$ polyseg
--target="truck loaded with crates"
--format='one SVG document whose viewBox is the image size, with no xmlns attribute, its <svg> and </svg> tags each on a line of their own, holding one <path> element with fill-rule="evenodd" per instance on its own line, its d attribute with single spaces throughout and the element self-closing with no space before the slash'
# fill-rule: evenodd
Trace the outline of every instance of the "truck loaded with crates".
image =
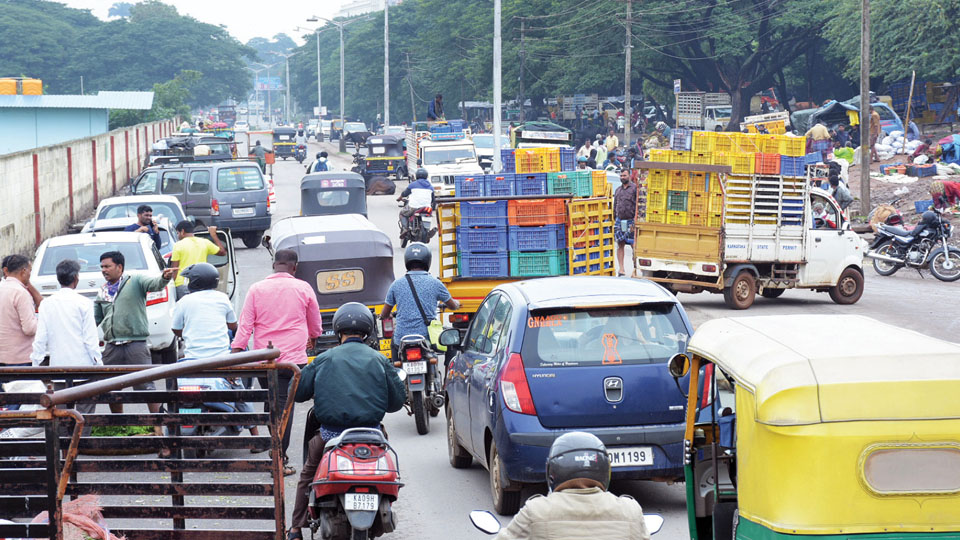
<svg viewBox="0 0 960 540">
<path fill-rule="evenodd" d="M 693 145 L 687 149 L 660 151 L 655 160 L 638 165 L 647 171 L 638 194 L 635 246 L 636 265 L 645 278 L 657 281 L 675 292 L 722 292 L 727 306 L 734 309 L 746 309 L 753 304 L 756 294 L 775 299 L 791 288 L 805 288 L 828 293 L 837 304 L 857 303 L 864 289 L 863 258 L 867 246 L 854 231 L 835 199 L 828 192 L 812 187 L 804 172 L 802 146 L 789 136 L 692 132 Z M 773 154 L 774 149 L 794 155 Z"/>
<path fill-rule="evenodd" d="M 539 277 L 565 275 L 614 275 L 613 201 L 604 171 L 544 170 L 550 168 L 547 158 L 536 171 L 456 177 L 456 197 L 439 199 L 437 210 L 439 230 L 440 255 L 439 276 L 453 296 L 461 302 L 460 308 L 451 314 L 450 320 L 455 327 L 465 328 L 489 291 L 503 282 Z M 545 154 L 559 153 L 559 148 L 545 149 Z"/>
<path fill-rule="evenodd" d="M 461 175 L 483 175 L 483 170 L 479 163 L 475 143 L 468 137 L 469 131 L 463 120 L 450 120 L 449 122 L 425 123 L 415 124 L 414 129 L 407 132 L 407 169 L 412 176 L 419 167 L 427 170 L 429 179 L 438 195 L 454 195 L 455 177 Z"/>
<path fill-rule="evenodd" d="M 732 116 L 732 108 L 730 95 L 725 93 L 681 92 L 677 96 L 677 115 L 678 127 L 712 131 L 721 131 L 725 129 Z"/>
</svg>

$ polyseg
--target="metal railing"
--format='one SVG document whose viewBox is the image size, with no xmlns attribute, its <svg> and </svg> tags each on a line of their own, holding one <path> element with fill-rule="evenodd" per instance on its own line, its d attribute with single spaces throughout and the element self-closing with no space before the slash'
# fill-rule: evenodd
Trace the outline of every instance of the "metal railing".
<svg viewBox="0 0 960 540">
<path fill-rule="evenodd" d="M 288 371 L 294 390 L 301 376 L 297 366 L 272 362 L 280 355 L 277 349 L 266 349 L 154 367 L 114 366 L 79 368 L 0 368 L 0 383 L 16 380 L 43 380 L 47 393 L 0 393 L 0 405 L 40 406 L 37 410 L 0 411 L 0 428 L 29 427 L 42 429 L 42 438 L 9 438 L 0 433 L 0 518 L 18 522 L 0 525 L 0 538 L 63 538 L 63 498 L 92 494 L 101 496 L 102 514 L 114 535 L 139 539 L 207 539 L 229 535 L 231 540 L 282 539 L 284 534 L 283 433 L 293 407 L 293 390 L 285 403 L 278 403 L 281 370 Z M 266 389 L 180 390 L 184 378 L 226 378 L 256 378 L 267 383 Z M 166 412 L 78 414 L 71 406 L 87 404 L 165 404 Z M 90 435 L 91 427 L 142 426 L 161 430 L 161 435 L 133 436 Z M 245 401 L 256 412 L 220 412 L 207 407 L 196 413 L 203 403 L 231 403 Z M 182 435 L 182 428 L 231 426 L 233 435 Z M 127 528 L 128 520 L 162 520 L 166 524 L 148 528 Z M 270 435 L 244 436 L 244 427 L 267 426 Z M 158 381 L 156 390 L 128 391 L 124 389 L 150 381 Z M 41 512 L 54 517 L 47 523 L 24 523 Z M 220 520 L 230 529 L 210 529 L 209 520 Z M 268 450 L 267 458 L 254 455 Z M 169 457 L 157 457 L 160 452 L 169 453 Z"/>
</svg>

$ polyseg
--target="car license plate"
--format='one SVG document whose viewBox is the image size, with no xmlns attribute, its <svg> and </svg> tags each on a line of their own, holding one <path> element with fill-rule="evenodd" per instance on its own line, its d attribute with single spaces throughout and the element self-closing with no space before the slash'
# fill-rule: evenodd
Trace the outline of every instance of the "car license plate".
<svg viewBox="0 0 960 540">
<path fill-rule="evenodd" d="M 201 413 L 201 409 L 199 408 L 180 408 L 179 411 L 180 414 L 196 414 Z"/>
<path fill-rule="evenodd" d="M 378 494 L 347 493 L 345 495 L 344 506 L 346 511 L 377 511 L 379 505 Z"/>
<path fill-rule="evenodd" d="M 427 372 L 426 361 L 419 361 L 415 362 L 404 362 L 403 367 L 404 371 L 408 374 L 424 374 Z"/>
<path fill-rule="evenodd" d="M 613 448 L 608 448 L 607 451 L 612 467 L 645 466 L 649 466 L 654 464 L 653 452 L 651 447 L 615 447 Z"/>
<path fill-rule="evenodd" d="M 234 208 L 232 212 L 234 217 L 251 216 L 255 215 L 256 210 L 252 206 L 247 208 Z"/>
</svg>

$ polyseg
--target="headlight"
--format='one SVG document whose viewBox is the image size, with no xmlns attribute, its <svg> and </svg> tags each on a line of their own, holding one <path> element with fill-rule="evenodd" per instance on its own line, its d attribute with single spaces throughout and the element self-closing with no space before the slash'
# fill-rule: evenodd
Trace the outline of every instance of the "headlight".
<svg viewBox="0 0 960 540">
<path fill-rule="evenodd" d="M 442 183 L 442 177 L 440 176 L 431 176 L 430 179 L 431 183 Z"/>
</svg>

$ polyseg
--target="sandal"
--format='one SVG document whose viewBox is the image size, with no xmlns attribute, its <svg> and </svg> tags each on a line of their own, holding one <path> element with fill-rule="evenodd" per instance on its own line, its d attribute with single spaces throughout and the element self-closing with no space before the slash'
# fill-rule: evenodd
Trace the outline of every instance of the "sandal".
<svg viewBox="0 0 960 540">
<path fill-rule="evenodd" d="M 288 533 L 287 540 L 303 540 L 303 537 L 301 532 L 300 531 L 294 532 L 293 531 L 289 531 Z"/>
<path fill-rule="evenodd" d="M 288 464 L 290 459 L 286 456 L 284 456 L 283 461 L 283 476 L 290 476 L 296 474 L 296 469 Z"/>
</svg>

